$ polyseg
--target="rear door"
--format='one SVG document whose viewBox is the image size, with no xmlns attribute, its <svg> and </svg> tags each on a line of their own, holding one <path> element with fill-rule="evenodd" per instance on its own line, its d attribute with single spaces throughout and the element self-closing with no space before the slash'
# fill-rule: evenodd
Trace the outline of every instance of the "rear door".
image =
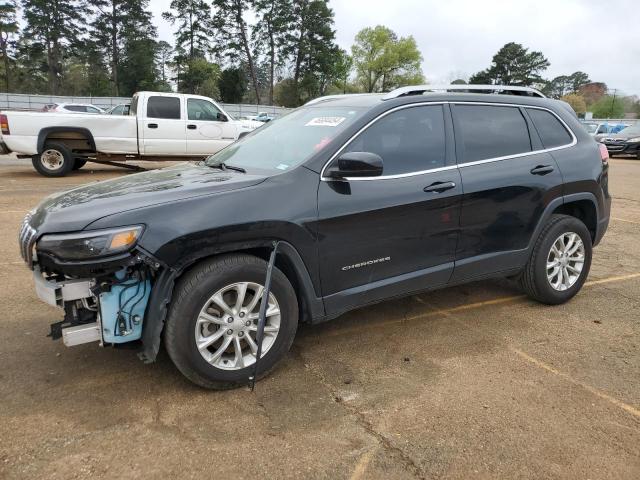
<svg viewBox="0 0 640 480">
<path fill-rule="evenodd" d="M 320 273 L 327 311 L 332 313 L 395 295 L 445 284 L 451 275 L 458 232 L 459 213 L 462 190 L 458 170 L 454 163 L 450 114 L 447 105 L 436 104 L 405 107 L 383 116 L 349 142 L 341 152 L 360 151 L 375 153 L 383 157 L 384 167 L 382 176 L 339 180 L 321 179 L 318 193 Z"/>
<path fill-rule="evenodd" d="M 145 155 L 182 155 L 186 154 L 185 116 L 183 112 L 183 98 L 175 96 L 161 95 L 149 95 L 141 111 L 139 104 L 137 108 L 139 113 L 143 114 L 142 119 L 138 123 L 138 135 L 142 138 L 141 153 Z"/>
<path fill-rule="evenodd" d="M 188 155 L 200 154 L 207 155 L 215 153 L 234 141 L 236 137 L 236 127 L 235 123 L 230 122 L 226 115 L 211 101 L 201 98 L 187 98 L 186 146 Z"/>
<path fill-rule="evenodd" d="M 460 103 L 452 106 L 456 139 L 456 149 L 464 190 L 460 222 L 460 234 L 456 255 L 456 267 L 451 281 L 456 281 L 521 267 L 527 261 L 527 248 L 532 239 L 532 235 L 547 205 L 554 199 L 562 195 L 562 176 L 553 157 L 542 144 L 532 122 L 523 108 L 501 104 Z"/>
</svg>

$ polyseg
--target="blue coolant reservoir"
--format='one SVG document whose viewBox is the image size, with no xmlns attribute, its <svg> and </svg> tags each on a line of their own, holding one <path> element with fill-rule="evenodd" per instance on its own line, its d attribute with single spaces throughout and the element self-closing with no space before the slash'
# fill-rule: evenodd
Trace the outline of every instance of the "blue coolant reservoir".
<svg viewBox="0 0 640 480">
<path fill-rule="evenodd" d="M 141 339 L 143 319 L 151 290 L 151 282 L 147 279 L 142 280 L 138 277 L 126 279 L 126 270 L 124 269 L 116 273 L 117 279 L 123 283 L 112 286 L 110 292 L 104 292 L 99 295 L 100 312 L 103 338 L 105 343 L 123 343 Z"/>
</svg>

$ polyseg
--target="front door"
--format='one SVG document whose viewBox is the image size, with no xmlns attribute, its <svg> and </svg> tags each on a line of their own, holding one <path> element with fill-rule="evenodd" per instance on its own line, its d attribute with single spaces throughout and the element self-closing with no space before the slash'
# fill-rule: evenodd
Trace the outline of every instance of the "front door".
<svg viewBox="0 0 640 480">
<path fill-rule="evenodd" d="M 562 176 L 552 155 L 546 151 L 531 120 L 525 110 L 517 106 L 468 104 L 452 105 L 456 135 L 458 158 L 464 191 L 460 224 L 460 235 L 456 255 L 456 266 L 452 281 L 457 281 L 518 268 L 526 263 L 528 246 L 532 240 L 532 235 L 548 203 L 562 194 Z M 571 138 L 567 132 L 567 142 L 571 143 Z"/>
<path fill-rule="evenodd" d="M 445 284 L 452 273 L 457 236 L 462 189 L 457 166 L 449 164 L 447 154 L 452 148 L 449 111 L 446 105 L 407 106 L 382 117 L 353 139 L 340 153 L 359 151 L 376 153 L 382 157 L 384 164 L 382 176 L 339 180 L 322 179 L 319 186 L 318 199 L 319 221 L 318 230 L 321 282 L 328 314 L 399 294 Z"/>
<path fill-rule="evenodd" d="M 235 125 L 228 121 L 228 119 L 213 103 L 207 100 L 198 98 L 187 98 L 187 121 L 186 125 L 187 153 L 191 155 L 199 154 L 208 155 L 215 153 L 234 141 L 236 137 Z"/>
</svg>

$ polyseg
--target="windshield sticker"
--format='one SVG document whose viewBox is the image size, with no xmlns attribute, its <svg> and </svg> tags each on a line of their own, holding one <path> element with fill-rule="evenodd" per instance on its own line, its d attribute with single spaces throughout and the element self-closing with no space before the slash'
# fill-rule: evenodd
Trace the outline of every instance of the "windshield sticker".
<svg viewBox="0 0 640 480">
<path fill-rule="evenodd" d="M 315 117 L 305 124 L 305 126 L 314 126 L 331 127 L 335 127 L 342 123 L 347 117 Z"/>
<path fill-rule="evenodd" d="M 289 168 L 289 166 L 285 164 L 280 164 L 275 167 L 276 169 L 285 170 Z"/>
</svg>

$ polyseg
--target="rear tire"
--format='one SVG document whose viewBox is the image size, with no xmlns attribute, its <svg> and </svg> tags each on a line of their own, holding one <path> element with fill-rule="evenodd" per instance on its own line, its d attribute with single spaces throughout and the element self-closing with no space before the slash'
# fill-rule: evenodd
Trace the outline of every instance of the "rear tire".
<svg viewBox="0 0 640 480">
<path fill-rule="evenodd" d="M 520 278 L 520 284 L 522 288 L 529 297 L 544 304 L 555 305 L 565 303 L 579 292 L 587 277 L 590 269 L 592 254 L 592 241 L 590 233 L 586 226 L 577 218 L 565 215 L 553 215 L 540 234 L 536 242 L 531 256 Z"/>
<path fill-rule="evenodd" d="M 65 176 L 72 171 L 75 163 L 71 152 L 66 145 L 59 143 L 51 142 L 46 144 L 42 152 L 32 157 L 32 163 L 36 171 L 42 175 L 48 177 L 61 177 Z"/>
<path fill-rule="evenodd" d="M 255 364 L 255 331 L 260 300 L 257 293 L 264 283 L 267 263 L 260 258 L 244 254 L 232 254 L 205 261 L 186 273 L 177 285 L 169 311 L 164 334 L 165 347 L 171 359 L 181 373 L 195 384 L 208 389 L 227 389 L 246 385 Z M 286 355 L 294 340 L 298 322 L 298 303 L 294 289 L 284 274 L 275 267 L 272 274 L 271 291 L 267 321 L 271 331 L 269 340 L 265 335 L 257 376 L 258 380 L 263 377 Z M 240 300 L 240 285 L 245 285 L 242 296 L 244 300 Z M 232 310 L 219 308 L 221 302 Z"/>
</svg>

